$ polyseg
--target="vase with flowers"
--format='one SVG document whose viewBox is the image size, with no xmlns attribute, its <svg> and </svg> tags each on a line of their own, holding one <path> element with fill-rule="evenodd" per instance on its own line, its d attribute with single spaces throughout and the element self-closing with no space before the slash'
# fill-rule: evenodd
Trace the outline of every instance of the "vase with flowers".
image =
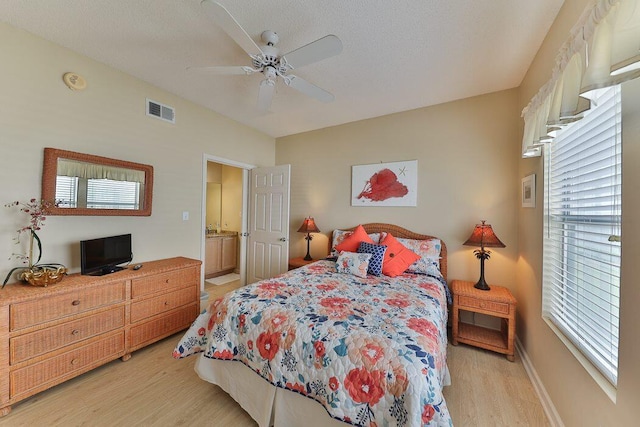
<svg viewBox="0 0 640 427">
<path fill-rule="evenodd" d="M 20 244 L 20 237 L 26 234 L 29 237 L 28 254 L 12 253 L 9 259 L 17 259 L 27 266 L 16 267 L 11 270 L 7 275 L 2 285 L 2 289 L 16 271 L 19 279 L 35 286 L 45 286 L 56 283 L 62 280 L 67 271 L 66 267 L 60 264 L 39 264 L 42 254 L 42 244 L 37 232 L 44 226 L 44 222 L 49 211 L 53 207 L 58 205 L 54 202 L 35 199 L 29 199 L 29 202 L 22 202 L 16 201 L 4 205 L 9 208 L 19 207 L 21 212 L 28 214 L 30 218 L 28 225 L 17 230 L 17 236 L 13 239 L 16 244 Z M 37 244 L 37 259 L 34 259 L 34 249 Z"/>
</svg>

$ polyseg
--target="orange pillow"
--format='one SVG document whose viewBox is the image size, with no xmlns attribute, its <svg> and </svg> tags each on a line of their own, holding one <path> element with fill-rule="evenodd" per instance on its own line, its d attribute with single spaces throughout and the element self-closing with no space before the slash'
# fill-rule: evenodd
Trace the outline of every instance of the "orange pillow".
<svg viewBox="0 0 640 427">
<path fill-rule="evenodd" d="M 354 231 L 339 244 L 335 248 L 338 253 L 343 251 L 352 252 L 357 252 L 358 247 L 361 242 L 365 242 L 374 244 L 373 240 L 370 238 L 362 225 L 358 225 Z"/>
<path fill-rule="evenodd" d="M 381 240 L 380 244 L 388 247 L 384 255 L 384 259 L 382 269 L 383 274 L 390 277 L 395 277 L 404 273 L 404 271 L 416 261 L 420 259 L 420 256 L 406 247 L 393 236 L 389 233 L 386 233 L 385 237 Z"/>
</svg>

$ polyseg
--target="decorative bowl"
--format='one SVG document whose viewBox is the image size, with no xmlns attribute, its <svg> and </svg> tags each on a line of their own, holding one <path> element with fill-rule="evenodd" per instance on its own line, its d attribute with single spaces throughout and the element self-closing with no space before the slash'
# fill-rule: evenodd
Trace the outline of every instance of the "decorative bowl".
<svg viewBox="0 0 640 427">
<path fill-rule="evenodd" d="M 46 286 L 58 283 L 62 280 L 67 271 L 67 268 L 61 265 L 57 266 L 54 265 L 50 266 L 34 266 L 30 269 L 26 269 L 19 275 L 20 279 L 34 286 L 39 286 L 46 287 Z"/>
</svg>

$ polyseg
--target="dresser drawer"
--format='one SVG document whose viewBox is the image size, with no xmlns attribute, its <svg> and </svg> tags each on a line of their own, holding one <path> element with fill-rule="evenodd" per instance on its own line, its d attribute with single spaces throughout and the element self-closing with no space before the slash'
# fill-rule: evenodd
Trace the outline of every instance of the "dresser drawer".
<svg viewBox="0 0 640 427">
<path fill-rule="evenodd" d="M 133 299 L 141 296 L 162 291 L 169 291 L 193 284 L 199 286 L 198 280 L 199 276 L 199 267 L 191 267 L 159 274 L 151 275 L 132 280 L 131 291 Z"/>
<path fill-rule="evenodd" d="M 509 304 L 490 301 L 486 301 L 461 295 L 459 297 L 458 304 L 460 309 L 465 309 L 463 307 L 478 308 L 495 313 L 509 314 Z"/>
<path fill-rule="evenodd" d="M 111 282 L 103 285 L 52 296 L 45 298 L 11 305 L 10 312 L 10 330 L 16 330 L 91 310 L 101 306 L 113 304 L 124 301 L 126 296 L 125 287 L 125 282 Z"/>
<path fill-rule="evenodd" d="M 146 318 L 169 311 L 182 306 L 198 302 L 198 290 L 195 285 L 190 287 L 167 293 L 156 297 L 149 298 L 145 300 L 133 302 L 131 306 L 131 324 Z"/>
<path fill-rule="evenodd" d="M 131 327 L 130 334 L 130 349 L 134 349 L 140 346 L 145 345 L 158 339 L 189 327 L 198 315 L 199 309 L 199 303 L 176 310 L 156 319 Z"/>
<path fill-rule="evenodd" d="M 80 319 L 68 322 L 16 337 L 10 339 L 10 364 L 15 364 L 43 354 L 124 326 L 125 320 L 125 307 L 121 306 Z"/>
<path fill-rule="evenodd" d="M 124 332 L 120 332 L 84 346 L 45 360 L 35 364 L 14 370 L 10 374 L 10 398 L 15 398 L 21 395 L 29 395 L 52 386 L 104 363 L 108 360 L 112 360 L 124 354 Z"/>
</svg>

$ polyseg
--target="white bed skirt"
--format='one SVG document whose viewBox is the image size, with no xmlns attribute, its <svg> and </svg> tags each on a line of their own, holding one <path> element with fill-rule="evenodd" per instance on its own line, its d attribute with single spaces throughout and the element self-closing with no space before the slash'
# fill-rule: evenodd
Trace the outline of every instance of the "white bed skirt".
<svg viewBox="0 0 640 427">
<path fill-rule="evenodd" d="M 226 361 L 206 358 L 201 355 L 197 357 L 195 372 L 204 380 L 217 385 L 230 395 L 261 427 L 291 427 L 303 425 L 307 427 L 341 427 L 347 424 L 330 417 L 322 405 L 310 398 L 305 397 L 285 389 L 273 386 L 245 365 L 237 361 Z M 445 386 L 450 385 L 450 376 L 448 366 L 446 370 Z"/>
</svg>

